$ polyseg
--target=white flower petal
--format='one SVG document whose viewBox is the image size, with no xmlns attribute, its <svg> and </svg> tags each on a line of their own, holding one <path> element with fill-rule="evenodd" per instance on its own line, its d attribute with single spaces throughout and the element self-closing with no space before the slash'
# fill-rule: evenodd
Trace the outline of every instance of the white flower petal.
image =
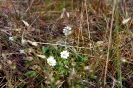
<svg viewBox="0 0 133 88">
<path fill-rule="evenodd" d="M 51 56 L 47 59 L 47 63 L 51 66 L 55 66 L 56 65 L 56 61 L 53 56 Z"/>
<path fill-rule="evenodd" d="M 67 59 L 69 56 L 69 52 L 66 50 L 63 51 L 59 54 L 61 54 L 61 58 Z"/>
<path fill-rule="evenodd" d="M 11 41 L 14 41 L 14 38 L 13 37 L 9 37 L 10 42 Z"/>
<path fill-rule="evenodd" d="M 67 29 L 69 29 L 68 25 L 66 28 Z"/>
<path fill-rule="evenodd" d="M 71 28 L 72 29 L 70 26 L 66 26 L 65 28 L 64 26 L 63 32 L 65 36 L 66 34 L 66 36 L 71 34 L 72 32 Z"/>
</svg>

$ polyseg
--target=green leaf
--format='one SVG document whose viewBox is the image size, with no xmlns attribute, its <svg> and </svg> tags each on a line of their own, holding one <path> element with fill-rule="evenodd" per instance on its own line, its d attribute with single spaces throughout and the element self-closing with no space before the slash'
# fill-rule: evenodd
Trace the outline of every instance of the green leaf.
<svg viewBox="0 0 133 88">
<path fill-rule="evenodd" d="M 76 53 L 76 57 L 79 62 L 82 62 L 83 58 L 84 59 L 81 55 L 77 54 Z"/>
<path fill-rule="evenodd" d="M 42 50 L 43 54 L 45 54 L 48 50 L 48 48 L 44 46 L 43 45 Z"/>
<path fill-rule="evenodd" d="M 83 59 L 84 62 L 88 61 L 89 56 L 85 56 Z"/>
<path fill-rule="evenodd" d="M 50 4 L 52 0 L 46 0 L 45 3 L 46 1 L 46 5 Z"/>
<path fill-rule="evenodd" d="M 26 72 L 26 75 L 29 75 L 31 77 L 35 77 L 37 73 L 34 71 L 30 71 Z"/>
<path fill-rule="evenodd" d="M 68 60 L 65 60 L 64 63 L 65 64 L 67 65 L 69 62 Z"/>
<path fill-rule="evenodd" d="M 45 88 L 43 84 L 41 82 L 41 88 Z"/>
<path fill-rule="evenodd" d="M 64 4 L 63 3 L 59 3 L 57 5 L 56 3 L 56 7 L 59 8 L 57 9 L 61 11 L 64 7 Z"/>
<path fill-rule="evenodd" d="M 20 88 L 24 88 L 24 84 L 21 84 L 17 87 Z"/>
<path fill-rule="evenodd" d="M 89 76 L 91 79 L 95 79 L 95 81 L 98 77 L 97 76 L 93 74 L 89 74 Z"/>
<path fill-rule="evenodd" d="M 85 88 L 83 85 L 78 84 L 77 83 L 76 88 Z"/>
</svg>

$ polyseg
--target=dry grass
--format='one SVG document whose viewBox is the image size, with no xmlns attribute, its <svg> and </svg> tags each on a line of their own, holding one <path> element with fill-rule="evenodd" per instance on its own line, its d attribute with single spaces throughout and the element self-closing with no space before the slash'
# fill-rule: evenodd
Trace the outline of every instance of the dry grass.
<svg viewBox="0 0 133 88">
<path fill-rule="evenodd" d="M 20 1 L 14 0 L 10 0 L 6 1 L 0 1 L 1 10 L 0 8 L 0 53 L 1 57 L 0 64 L 0 87 L 3 88 L 53 88 L 115 88 L 119 87 L 119 84 L 117 76 L 118 73 L 121 72 L 120 76 L 122 77 L 121 84 L 122 82 L 122 88 L 133 88 L 133 70 L 132 72 L 133 64 L 133 35 L 132 4 L 133 2 L 131 0 L 125 1 L 119 1 L 119 10 L 117 15 L 120 15 L 118 20 L 119 24 L 118 34 L 116 34 L 116 20 L 117 20 L 115 7 L 116 3 L 111 0 L 70 0 L 66 1 L 54 0 L 24 0 Z M 57 63 L 55 67 L 51 67 L 47 62 L 47 58 L 52 55 L 56 59 Z M 65 48 L 70 52 L 70 56 L 67 60 L 63 60 L 60 56 L 60 54 Z M 72 34 L 68 36 L 63 35 L 63 28 L 69 25 L 72 29 Z M 119 53 L 120 57 L 120 69 L 117 68 L 118 62 L 117 57 Z M 122 24 L 123 20 L 128 18 L 132 18 L 125 24 Z M 45 58 L 37 57 L 39 55 L 43 55 L 47 57 Z M 15 39 L 13 41 L 9 40 L 9 37 L 13 37 Z M 22 44 L 22 40 L 28 41 L 24 44 Z M 25 53 L 20 53 L 19 49 L 20 50 L 24 50 Z M 117 39 L 120 39 L 119 43 L 116 43 Z M 33 45 L 33 42 L 37 44 L 38 45 Z"/>
</svg>

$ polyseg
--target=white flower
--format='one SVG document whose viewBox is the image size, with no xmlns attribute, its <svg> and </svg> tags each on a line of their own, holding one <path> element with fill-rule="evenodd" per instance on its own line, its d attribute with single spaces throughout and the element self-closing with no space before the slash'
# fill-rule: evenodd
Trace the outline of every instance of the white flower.
<svg viewBox="0 0 133 88">
<path fill-rule="evenodd" d="M 131 18 L 131 17 L 128 18 L 123 20 L 122 23 L 123 24 L 124 24 L 128 23 Z"/>
<path fill-rule="evenodd" d="M 49 56 L 51 57 L 48 57 L 47 62 L 50 66 L 55 66 L 56 65 L 56 61 L 53 56 Z"/>
<path fill-rule="evenodd" d="M 10 42 L 11 41 L 14 41 L 14 38 L 13 37 L 9 37 Z"/>
<path fill-rule="evenodd" d="M 67 27 L 64 27 L 63 31 L 64 35 L 68 36 L 69 35 L 72 33 L 72 28 L 69 26 L 65 26 Z"/>
<path fill-rule="evenodd" d="M 19 50 L 20 54 L 24 54 L 26 52 L 23 50 Z"/>
<path fill-rule="evenodd" d="M 69 56 L 69 52 L 66 50 L 63 51 L 59 54 L 61 54 L 61 58 L 67 59 Z"/>
</svg>

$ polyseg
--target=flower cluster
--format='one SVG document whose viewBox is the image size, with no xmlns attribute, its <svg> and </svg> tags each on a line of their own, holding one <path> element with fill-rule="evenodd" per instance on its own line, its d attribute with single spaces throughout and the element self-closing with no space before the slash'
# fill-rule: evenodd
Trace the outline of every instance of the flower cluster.
<svg viewBox="0 0 133 88">
<path fill-rule="evenodd" d="M 48 57 L 47 62 L 50 66 L 55 66 L 56 65 L 56 61 L 53 56 L 49 56 L 51 57 Z M 60 53 L 61 57 L 61 58 L 66 59 L 69 57 L 69 52 L 66 50 L 65 50 Z"/>
<path fill-rule="evenodd" d="M 65 28 L 64 26 L 63 32 L 65 36 L 67 36 L 71 34 L 72 32 L 72 28 L 70 26 L 66 26 Z"/>
</svg>

